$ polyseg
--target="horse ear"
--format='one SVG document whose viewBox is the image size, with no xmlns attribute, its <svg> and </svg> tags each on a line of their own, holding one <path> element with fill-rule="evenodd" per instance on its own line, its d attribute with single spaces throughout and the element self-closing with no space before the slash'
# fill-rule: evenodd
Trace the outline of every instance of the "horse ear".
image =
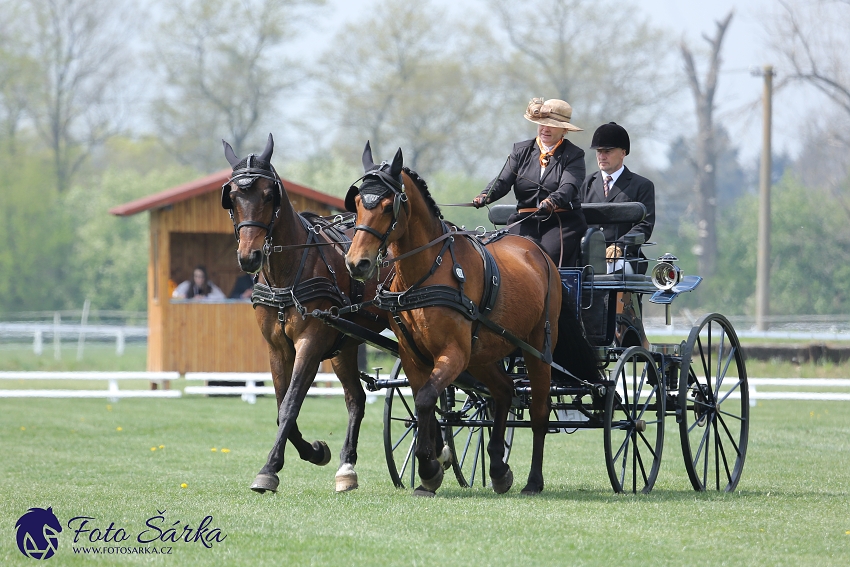
<svg viewBox="0 0 850 567">
<path fill-rule="evenodd" d="M 402 170 L 403 164 L 403 160 L 402 149 L 398 148 L 397 152 L 392 162 L 390 170 L 390 174 L 394 177 L 400 176 Z"/>
<path fill-rule="evenodd" d="M 232 167 L 236 167 L 240 160 L 235 154 L 234 150 L 232 148 L 229 143 L 222 139 L 224 149 L 224 153 L 226 158 Z"/>
<path fill-rule="evenodd" d="M 270 162 L 273 153 L 274 145 L 273 137 L 271 132 L 268 137 L 267 143 L 265 148 L 261 154 L 260 153 L 259 159 L 268 162 Z"/>
<path fill-rule="evenodd" d="M 364 172 L 368 171 L 374 168 L 375 166 L 373 159 L 370 141 L 367 140 L 362 156 L 362 163 L 364 168 Z"/>
</svg>

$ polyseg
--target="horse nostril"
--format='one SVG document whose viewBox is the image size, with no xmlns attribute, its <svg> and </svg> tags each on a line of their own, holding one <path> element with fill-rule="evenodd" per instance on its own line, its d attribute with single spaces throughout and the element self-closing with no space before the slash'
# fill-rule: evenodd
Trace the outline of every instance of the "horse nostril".
<svg viewBox="0 0 850 567">
<path fill-rule="evenodd" d="M 361 259 L 356 266 L 357 270 L 361 273 L 367 273 L 370 271 L 372 263 L 369 259 Z"/>
<path fill-rule="evenodd" d="M 250 273 L 256 273 L 262 266 L 262 252 L 259 250 L 253 250 L 246 256 L 238 255 L 239 264 L 243 271 Z"/>
</svg>

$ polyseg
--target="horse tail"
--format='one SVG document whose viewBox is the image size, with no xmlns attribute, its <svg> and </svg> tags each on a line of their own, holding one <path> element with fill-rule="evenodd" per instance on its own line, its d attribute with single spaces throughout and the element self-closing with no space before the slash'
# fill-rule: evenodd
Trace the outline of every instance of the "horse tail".
<svg viewBox="0 0 850 567">
<path fill-rule="evenodd" d="M 554 348 L 553 357 L 554 361 L 580 379 L 595 382 L 603 379 L 600 369 L 601 363 L 594 348 L 587 339 L 582 326 L 576 316 L 576 308 L 575 303 L 566 287 L 561 284 L 562 302 L 562 307 L 558 322 L 558 341 Z M 553 369 L 553 375 L 564 376 L 558 371 Z"/>
</svg>

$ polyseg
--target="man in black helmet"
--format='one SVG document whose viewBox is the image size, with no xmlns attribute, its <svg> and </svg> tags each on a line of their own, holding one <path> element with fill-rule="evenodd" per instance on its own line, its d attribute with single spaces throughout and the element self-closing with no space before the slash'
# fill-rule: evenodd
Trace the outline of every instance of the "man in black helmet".
<svg viewBox="0 0 850 567">
<path fill-rule="evenodd" d="M 628 223 L 607 225 L 591 225 L 601 229 L 608 244 L 606 256 L 609 260 L 609 272 L 624 269 L 626 273 L 646 273 L 648 265 L 646 261 L 626 263 L 615 261 L 624 255 L 624 237 L 628 234 L 640 233 L 644 235 L 645 241 L 649 241 L 655 222 L 655 201 L 654 186 L 651 181 L 630 171 L 624 164 L 624 158 L 629 154 L 630 142 L 627 131 L 621 125 L 611 122 L 598 127 L 592 138 L 591 149 L 596 150 L 597 161 L 600 170 L 592 173 L 586 177 L 580 190 L 582 203 L 641 202 L 646 206 L 646 216 L 644 220 L 634 225 Z"/>
</svg>

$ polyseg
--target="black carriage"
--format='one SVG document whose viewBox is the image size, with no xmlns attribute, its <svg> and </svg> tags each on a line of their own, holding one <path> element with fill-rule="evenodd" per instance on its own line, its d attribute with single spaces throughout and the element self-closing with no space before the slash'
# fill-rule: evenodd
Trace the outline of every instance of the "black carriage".
<svg viewBox="0 0 850 567">
<path fill-rule="evenodd" d="M 568 290 L 589 340 L 594 344 L 605 367 L 607 380 L 572 375 L 554 364 L 550 397 L 550 432 L 595 429 L 604 431 L 604 452 L 609 479 L 615 492 L 650 492 L 659 473 L 667 420 L 675 420 L 688 477 L 695 490 L 734 490 L 740 480 L 747 449 L 749 417 L 748 384 L 745 363 L 734 328 L 722 314 L 706 314 L 692 328 L 686 340 L 677 343 L 651 344 L 647 339 L 641 316 L 642 299 L 665 306 L 669 325 L 670 304 L 679 294 L 694 290 L 702 279 L 698 276 L 682 276 L 673 256 L 663 255 L 648 274 L 606 273 L 605 239 L 597 229 L 589 229 L 581 243 L 581 269 L 561 269 L 561 282 Z M 486 482 L 487 443 L 492 422 L 492 404 L 486 387 L 464 372 L 441 396 L 437 417 L 446 443 L 453 455 L 452 469 L 461 487 Z M 417 415 L 399 360 L 386 378 L 363 376 L 369 390 L 386 389 L 384 416 L 384 444 L 389 474 L 397 487 L 416 485 L 414 449 L 417 435 Z M 521 350 L 503 362 L 515 385 L 508 425 L 505 460 L 509 458 L 515 427 L 530 427 L 528 415 L 530 390 Z M 589 224 L 638 223 L 646 213 L 642 203 L 586 204 L 583 208 Z M 398 354 L 395 340 L 369 332 L 329 313 L 313 313 L 339 329 L 385 351 Z M 491 208 L 490 219 L 495 225 L 504 225 L 514 206 L 502 205 Z M 638 250 L 645 242 L 627 242 L 627 250 Z M 641 261 L 634 253 L 623 261 Z"/>
</svg>

